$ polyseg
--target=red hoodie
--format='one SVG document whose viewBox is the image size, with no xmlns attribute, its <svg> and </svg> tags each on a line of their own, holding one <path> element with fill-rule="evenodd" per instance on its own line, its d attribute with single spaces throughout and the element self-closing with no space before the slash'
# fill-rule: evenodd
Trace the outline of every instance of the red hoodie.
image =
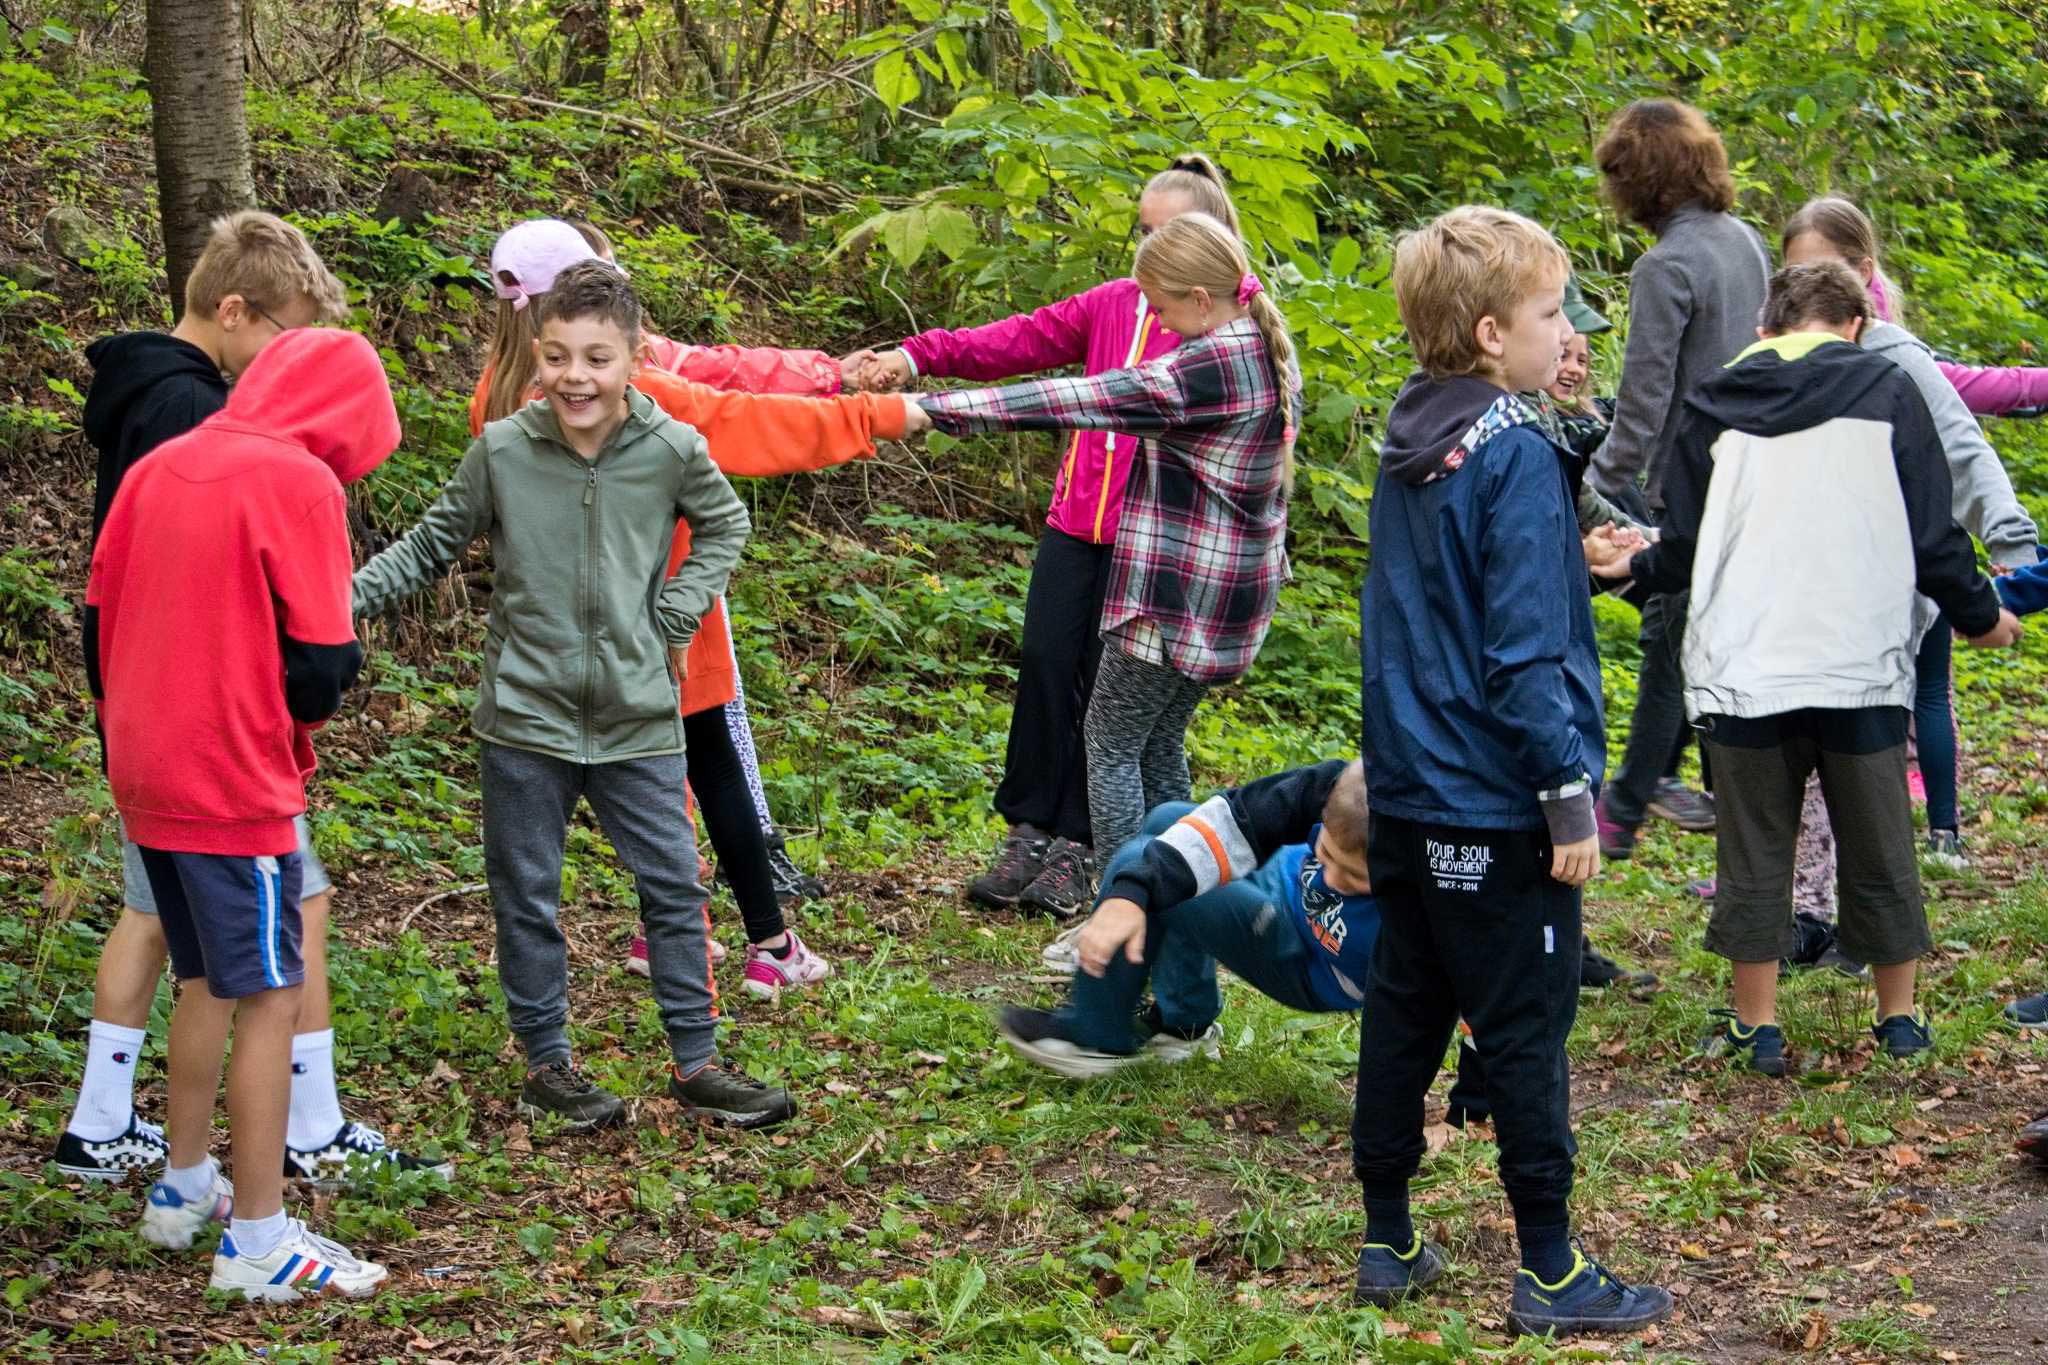
<svg viewBox="0 0 2048 1365">
<path fill-rule="evenodd" d="M 238 855 L 283 854 L 295 847 L 292 818 L 305 810 L 304 781 L 315 765 L 310 730 L 335 710 L 360 661 L 350 614 L 351 557 L 342 484 L 367 475 L 395 449 L 401 431 L 382 365 L 370 342 L 351 332 L 304 329 L 287 332 L 263 350 L 233 389 L 223 410 L 147 455 L 124 478 L 95 550 L 87 596 L 87 674 L 100 707 L 111 787 L 130 837 L 143 846 L 170 851 Z"/>
</svg>

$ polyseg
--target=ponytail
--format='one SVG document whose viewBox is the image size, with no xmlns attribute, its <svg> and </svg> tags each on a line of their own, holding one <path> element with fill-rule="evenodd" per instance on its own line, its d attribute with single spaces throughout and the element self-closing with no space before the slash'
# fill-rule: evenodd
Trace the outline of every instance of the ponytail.
<svg viewBox="0 0 2048 1365">
<path fill-rule="evenodd" d="M 486 423 L 503 418 L 523 407 L 534 384 L 533 344 L 537 335 L 531 307 L 516 309 L 510 301 L 499 300 L 496 329 L 486 363 L 490 376 L 483 417 Z"/>
<path fill-rule="evenodd" d="M 1193 211 L 1206 214 L 1222 223 L 1234 237 L 1241 235 L 1241 225 L 1223 173 L 1207 155 L 1190 152 L 1175 158 L 1167 169 L 1156 174 L 1146 183 L 1142 194 L 1168 193 L 1186 196 Z"/>
</svg>

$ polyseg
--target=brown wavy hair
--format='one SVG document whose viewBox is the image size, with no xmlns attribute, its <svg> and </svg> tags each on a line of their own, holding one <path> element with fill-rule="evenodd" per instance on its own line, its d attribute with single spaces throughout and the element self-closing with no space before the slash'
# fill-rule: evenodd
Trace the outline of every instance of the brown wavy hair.
<svg viewBox="0 0 2048 1365">
<path fill-rule="evenodd" d="M 1696 201 L 1713 212 L 1731 212 L 1736 202 L 1735 186 L 1721 137 L 1696 108 L 1674 99 L 1641 99 L 1620 110 L 1610 122 L 1594 152 L 1607 198 L 1624 218 L 1654 230 L 1683 205 Z"/>
</svg>

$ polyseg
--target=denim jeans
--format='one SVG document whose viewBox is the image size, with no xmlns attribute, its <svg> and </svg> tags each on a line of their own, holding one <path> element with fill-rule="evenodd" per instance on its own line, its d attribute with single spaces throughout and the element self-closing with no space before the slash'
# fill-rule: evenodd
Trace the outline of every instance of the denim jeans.
<svg viewBox="0 0 2048 1365">
<path fill-rule="evenodd" d="M 1218 961 L 1265 995 L 1289 1007 L 1308 1012 L 1328 1012 L 1313 988 L 1308 947 L 1286 909 L 1274 904 L 1253 878 L 1232 882 L 1178 904 L 1155 908 L 1149 916 L 1143 963 L 1132 964 L 1119 953 L 1099 979 L 1077 970 L 1069 998 L 1057 1013 L 1065 1037 L 1084 1046 L 1127 1055 L 1144 1045 L 1134 1019 L 1148 981 L 1167 1027 L 1197 1034 L 1220 1017 L 1222 1002 L 1216 975 Z M 1142 857 L 1151 836 L 1162 833 L 1195 807 L 1189 802 L 1168 802 L 1154 809 L 1144 823 L 1142 835 L 1125 843 L 1115 854 L 1101 882 L 1107 888 L 1121 870 Z"/>
</svg>

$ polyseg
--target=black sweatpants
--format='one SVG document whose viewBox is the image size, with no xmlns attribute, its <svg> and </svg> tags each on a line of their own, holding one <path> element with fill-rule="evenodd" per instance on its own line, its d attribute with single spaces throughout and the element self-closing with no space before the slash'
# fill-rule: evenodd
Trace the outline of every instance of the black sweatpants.
<svg viewBox="0 0 2048 1365">
<path fill-rule="evenodd" d="M 996 810 L 1010 825 L 1023 824 L 1093 847 L 1082 728 L 1102 652 L 1099 627 L 1113 552 L 1112 545 L 1090 543 L 1047 526 L 1042 531 L 1027 593 L 1017 689 L 1006 752 L 1004 776 L 993 801 Z"/>
<path fill-rule="evenodd" d="M 766 840 L 742 762 L 721 705 L 683 717 L 689 784 L 703 817 L 707 835 L 740 910 L 749 943 L 760 943 L 777 937 L 786 929 L 775 887 Z"/>
<path fill-rule="evenodd" d="M 1355 1172 L 1371 1198 L 1400 1198 L 1424 1154 L 1424 1102 L 1461 1014 L 1471 1025 L 1496 1130 L 1502 1184 L 1522 1226 L 1562 1226 L 1572 1185 L 1575 1144 L 1571 1131 L 1566 1040 L 1575 1018 L 1579 991 L 1581 923 L 1579 892 L 1550 878 L 1552 851 L 1547 833 L 1426 825 L 1372 813 L 1368 848 L 1369 870 L 1382 921 L 1363 1008 L 1353 1136 Z"/>
</svg>

